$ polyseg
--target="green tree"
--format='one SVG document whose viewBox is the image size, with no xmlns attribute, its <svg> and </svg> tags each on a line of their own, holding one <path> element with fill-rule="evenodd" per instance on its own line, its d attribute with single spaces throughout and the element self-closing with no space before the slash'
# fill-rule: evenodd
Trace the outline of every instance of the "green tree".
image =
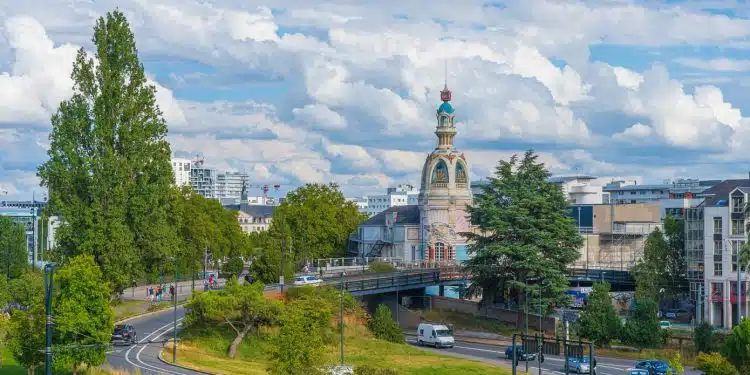
<svg viewBox="0 0 750 375">
<path fill-rule="evenodd" d="M 521 160 L 515 155 L 508 161 L 500 161 L 494 175 L 474 198 L 474 206 L 468 208 L 472 224 L 478 226 L 479 232 L 463 234 L 473 243 L 469 248 L 471 256 L 467 262 L 466 268 L 472 276 L 472 286 L 469 291 L 476 295 L 481 291 L 482 303 L 491 303 L 497 300 L 503 300 L 507 292 L 514 295 L 520 306 L 524 301 L 524 281 L 533 278 L 540 279 L 547 283 L 542 290 L 543 305 L 547 306 L 554 304 L 566 304 L 569 300 L 564 293 L 568 286 L 567 267 L 578 258 L 583 241 L 574 222 L 567 214 L 567 202 L 559 186 L 547 181 L 550 175 L 544 164 L 537 161 L 538 156 L 529 150 Z"/>
<path fill-rule="evenodd" d="M 36 368 L 44 362 L 44 354 L 39 350 L 45 346 L 45 327 L 46 323 L 44 305 L 44 286 L 41 274 L 33 272 L 26 272 L 18 278 L 11 281 L 9 285 L 10 302 L 16 307 L 10 311 L 11 316 L 8 329 L 8 346 L 15 360 L 24 367 L 33 375 Z"/>
<path fill-rule="evenodd" d="M 379 304 L 373 317 L 369 320 L 367 325 L 369 330 L 379 339 L 395 343 L 404 343 L 404 338 L 402 330 L 397 323 L 393 321 L 391 310 L 384 304 Z"/>
<path fill-rule="evenodd" d="M 647 237 L 644 247 L 644 256 L 634 267 L 632 272 L 636 281 L 636 298 L 656 301 L 660 300 L 660 286 L 664 284 L 664 278 L 662 275 L 665 269 L 666 247 L 667 246 L 665 237 L 662 231 L 657 228 Z"/>
<path fill-rule="evenodd" d="M 663 223 L 665 239 L 665 257 L 663 258 L 664 266 L 661 273 L 662 282 L 661 284 L 665 289 L 666 296 L 675 297 L 681 292 L 679 286 L 685 278 L 686 266 L 684 255 L 685 250 L 684 237 L 684 221 L 677 219 L 670 215 L 666 215 Z"/>
<path fill-rule="evenodd" d="M 618 337 L 621 329 L 621 322 L 612 304 L 609 283 L 603 282 L 594 284 L 592 293 L 589 296 L 587 303 L 583 308 L 579 318 L 575 325 L 579 336 L 587 338 L 595 343 L 598 347 L 606 347 L 614 339 Z"/>
<path fill-rule="evenodd" d="M 49 188 L 49 214 L 64 217 L 57 234 L 56 256 L 60 259 L 69 259 L 80 254 L 92 255 L 117 295 L 131 283 L 134 277 L 145 272 L 154 272 L 156 264 L 178 248 L 178 239 L 170 221 L 170 186 L 173 180 L 170 162 L 170 149 L 166 138 L 167 126 L 156 103 L 155 87 L 149 84 L 138 56 L 133 34 L 123 13 L 115 11 L 97 19 L 93 39 L 95 58 L 90 58 L 83 49 L 79 50 L 73 69 L 73 96 L 62 102 L 51 120 L 49 159 L 37 171 L 43 185 Z"/>
<path fill-rule="evenodd" d="M 287 245 L 284 249 L 285 251 L 285 270 L 284 275 L 286 280 L 291 279 L 295 272 L 294 262 L 291 258 L 291 253 L 289 250 L 292 239 L 289 228 L 283 231 L 280 229 L 282 224 L 275 224 L 267 231 L 249 233 L 249 240 L 253 255 L 253 260 L 250 266 L 250 271 L 257 279 L 267 283 L 278 283 L 280 274 L 281 264 L 281 252 L 283 242 Z M 285 238 L 286 242 L 281 241 L 282 233 Z"/>
<path fill-rule="evenodd" d="M 267 370 L 270 375 L 315 375 L 324 373 L 323 367 L 326 338 L 330 337 L 332 313 L 329 305 L 319 298 L 311 297 L 303 297 L 290 302 L 285 307 L 282 314 L 279 332 L 269 354 L 272 364 Z"/>
<path fill-rule="evenodd" d="M 709 353 L 713 351 L 714 347 L 713 327 L 710 323 L 706 321 L 702 321 L 699 325 L 695 327 L 693 334 L 694 343 L 696 348 L 697 352 L 702 353 Z"/>
<path fill-rule="evenodd" d="M 59 290 L 54 299 L 55 325 L 56 336 L 55 343 L 63 348 L 55 352 L 55 361 L 58 366 L 72 369 L 73 374 L 77 374 L 80 366 L 98 366 L 106 360 L 107 349 L 105 345 L 109 343 L 114 323 L 113 313 L 109 305 L 110 297 L 110 290 L 92 256 L 86 255 L 79 255 L 68 262 L 56 272 L 55 282 Z M 70 346 L 81 346 L 70 350 Z"/>
<path fill-rule="evenodd" d="M 8 344 L 7 340 L 8 336 L 9 326 L 10 322 L 8 318 L 5 314 L 0 314 L 0 347 L 6 347 Z M 2 309 L 7 305 L 10 300 L 10 296 L 8 290 L 8 286 L 7 282 L 4 278 L 0 277 L 0 309 Z M 2 366 L 2 355 L 0 355 L 0 369 Z"/>
<path fill-rule="evenodd" d="M 738 369 L 741 374 L 750 374 L 750 319 L 744 319 L 741 323 L 733 327 L 731 334 L 726 339 L 721 350 L 721 354 L 725 357 Z"/>
<path fill-rule="evenodd" d="M 653 348 L 658 347 L 661 341 L 661 331 L 657 315 L 657 308 L 654 301 L 646 299 L 636 299 L 634 302 L 632 317 L 627 321 L 624 327 L 624 337 L 627 344 L 634 346 L 640 350 L 647 348 Z"/>
<path fill-rule="evenodd" d="M 263 284 L 259 283 L 251 284 L 247 283 L 239 284 L 235 276 L 226 285 L 223 290 L 216 293 L 203 293 L 196 296 L 186 307 L 188 311 L 185 324 L 192 325 L 209 323 L 220 324 L 225 324 L 231 328 L 236 335 L 229 348 L 228 354 L 230 358 L 234 358 L 239 345 L 251 330 L 257 330 L 260 326 L 274 324 L 281 309 L 280 301 L 265 299 Z"/>
<path fill-rule="evenodd" d="M 28 254 L 27 249 L 25 227 L 21 224 L 13 222 L 11 218 L 4 216 L 0 216 L 0 274 L 5 278 L 16 278 L 20 276 L 28 266 Z"/>
<path fill-rule="evenodd" d="M 276 230 L 271 232 L 276 238 L 280 239 L 282 234 L 278 227 L 285 226 L 285 233 L 291 237 L 291 243 L 286 243 L 292 251 L 292 261 L 302 262 L 305 255 L 309 259 L 326 258 L 346 255 L 349 236 L 367 216 L 360 213 L 354 203 L 346 200 L 338 185 L 332 184 L 307 184 L 288 193 L 285 201 L 274 210 L 271 227 Z"/>
<path fill-rule="evenodd" d="M 739 373 L 735 367 L 724 357 L 718 353 L 713 352 L 709 353 L 699 353 L 696 359 L 697 364 L 695 369 L 702 371 L 706 375 L 739 375 Z"/>
</svg>

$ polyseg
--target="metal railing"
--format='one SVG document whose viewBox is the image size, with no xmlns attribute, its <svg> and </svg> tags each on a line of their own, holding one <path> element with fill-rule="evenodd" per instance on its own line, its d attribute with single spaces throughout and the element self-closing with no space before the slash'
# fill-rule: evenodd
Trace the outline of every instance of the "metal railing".
<svg viewBox="0 0 750 375">
<path fill-rule="evenodd" d="M 401 258 L 383 257 L 368 257 L 364 258 L 360 257 L 342 257 L 340 258 L 325 258 L 313 260 L 313 265 L 315 268 L 336 267 L 366 266 L 370 263 L 377 262 L 393 263 L 396 267 L 404 262 Z"/>
<path fill-rule="evenodd" d="M 387 273 L 369 274 L 371 277 L 354 276 L 344 277 L 343 282 L 343 289 L 349 292 L 354 292 L 373 291 L 382 289 L 407 287 L 411 286 L 434 285 L 449 281 L 454 281 L 463 279 L 466 276 L 456 268 L 442 268 L 438 269 L 413 271 L 400 271 Z M 326 280 L 326 284 L 334 286 L 338 289 L 341 289 L 342 282 L 340 278 L 332 278 Z"/>
</svg>

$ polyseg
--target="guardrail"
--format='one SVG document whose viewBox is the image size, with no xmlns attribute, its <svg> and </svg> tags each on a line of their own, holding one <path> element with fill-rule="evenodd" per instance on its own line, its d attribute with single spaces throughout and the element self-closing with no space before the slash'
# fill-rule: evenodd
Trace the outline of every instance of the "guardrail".
<svg viewBox="0 0 750 375">
<path fill-rule="evenodd" d="M 326 284 L 334 286 L 339 290 L 343 284 L 344 290 L 351 292 L 357 292 L 372 291 L 382 289 L 407 287 L 411 286 L 431 284 L 433 285 L 448 281 L 454 281 L 463 279 L 464 275 L 456 269 L 452 268 L 448 269 L 436 269 L 416 271 L 405 271 L 385 273 L 358 275 L 350 276 L 344 278 L 343 282 L 336 278 L 325 279 Z"/>
</svg>

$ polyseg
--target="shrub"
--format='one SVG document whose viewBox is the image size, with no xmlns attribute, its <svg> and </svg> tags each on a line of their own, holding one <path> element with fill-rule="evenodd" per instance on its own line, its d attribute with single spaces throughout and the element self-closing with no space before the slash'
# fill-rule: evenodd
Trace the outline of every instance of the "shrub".
<svg viewBox="0 0 750 375">
<path fill-rule="evenodd" d="M 694 341 L 696 349 L 698 353 L 708 353 L 712 351 L 714 346 L 714 340 L 713 327 L 708 321 L 703 321 L 694 329 L 693 336 Z"/>
<path fill-rule="evenodd" d="M 731 334 L 727 338 L 722 348 L 721 354 L 725 357 L 743 374 L 750 374 L 750 319 L 744 319 L 741 323 L 733 327 Z"/>
<path fill-rule="evenodd" d="M 368 321 L 368 328 L 377 338 L 391 342 L 398 343 L 404 343 L 404 338 L 402 330 L 393 320 L 391 310 L 386 305 L 382 304 L 377 307 L 375 315 Z"/>
<path fill-rule="evenodd" d="M 340 291 L 330 286 L 302 286 L 288 288 L 285 295 L 289 301 L 293 301 L 304 298 L 320 298 L 326 301 L 334 313 L 338 313 L 341 303 Z M 347 292 L 345 293 L 343 298 L 344 312 L 348 314 L 357 314 L 361 310 L 361 306 L 354 296 Z"/>
<path fill-rule="evenodd" d="M 713 352 L 711 353 L 700 353 L 696 360 L 696 369 L 704 372 L 705 375 L 739 375 L 739 373 L 735 367 L 724 357 L 718 353 Z"/>
<path fill-rule="evenodd" d="M 376 261 L 368 264 L 368 272 L 376 273 L 387 272 L 391 272 L 395 271 L 395 267 L 390 263 L 381 261 Z"/>
</svg>

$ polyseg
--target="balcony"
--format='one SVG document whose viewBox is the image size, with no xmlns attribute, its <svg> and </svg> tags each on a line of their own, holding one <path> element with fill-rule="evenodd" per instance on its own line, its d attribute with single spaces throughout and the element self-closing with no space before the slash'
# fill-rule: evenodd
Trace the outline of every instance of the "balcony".
<svg viewBox="0 0 750 375">
<path fill-rule="evenodd" d="M 440 189 L 448 188 L 448 183 L 433 183 L 429 186 L 431 186 L 431 188 L 435 188 Z"/>
<path fill-rule="evenodd" d="M 613 233 L 618 234 L 630 234 L 647 235 L 651 233 L 656 229 L 661 229 L 661 224 L 657 223 L 614 223 Z"/>
<path fill-rule="evenodd" d="M 466 189 L 468 188 L 468 184 L 467 183 L 463 183 L 457 182 L 456 184 L 456 188 L 459 189 Z"/>
</svg>

